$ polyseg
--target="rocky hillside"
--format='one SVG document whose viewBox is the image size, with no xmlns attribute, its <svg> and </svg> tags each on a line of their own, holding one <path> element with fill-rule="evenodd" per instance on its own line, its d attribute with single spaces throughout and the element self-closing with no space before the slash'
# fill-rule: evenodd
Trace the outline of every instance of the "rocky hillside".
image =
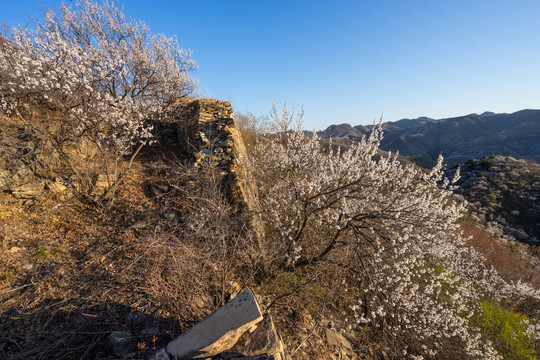
<svg viewBox="0 0 540 360">
<path fill-rule="evenodd" d="M 399 151 L 401 155 L 420 157 L 435 160 L 441 152 L 450 164 L 455 164 L 463 162 L 470 158 L 481 158 L 493 154 L 532 159 L 540 162 L 540 110 L 524 110 L 509 114 L 496 114 L 488 112 L 438 120 L 425 117 L 414 119 L 405 119 L 394 122 L 383 123 L 384 137 L 380 147 L 385 150 Z M 330 126 L 318 134 L 323 137 L 345 138 L 357 140 L 371 131 L 372 126 L 352 126 L 348 124 Z"/>
<path fill-rule="evenodd" d="M 540 243 L 540 166 L 533 161 L 521 160 L 505 156 L 492 156 L 479 160 L 470 159 L 461 167 L 462 175 L 457 192 L 463 195 L 470 204 L 472 211 L 485 222 L 494 234 L 524 243 L 529 244 L 535 249 Z"/>
</svg>

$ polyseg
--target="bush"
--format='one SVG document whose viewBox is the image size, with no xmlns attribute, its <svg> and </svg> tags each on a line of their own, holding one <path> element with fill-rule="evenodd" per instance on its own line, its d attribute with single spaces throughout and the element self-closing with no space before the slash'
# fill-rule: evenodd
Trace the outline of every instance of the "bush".
<svg viewBox="0 0 540 360">
<path fill-rule="evenodd" d="M 319 288 L 337 294 L 334 305 L 343 327 L 359 328 L 371 333 L 389 349 L 386 353 L 395 358 L 407 357 L 417 359 L 424 357 L 498 359 L 497 354 L 490 342 L 479 330 L 469 326 L 470 317 L 479 311 L 479 298 L 491 296 L 496 298 L 531 295 L 528 291 L 506 284 L 493 270 L 485 266 L 483 257 L 467 245 L 465 239 L 460 236 L 457 222 L 463 207 L 452 200 L 451 181 L 443 177 L 443 159 L 427 174 L 411 166 L 402 166 L 396 154 L 380 155 L 379 146 L 382 136 L 381 124 L 375 125 L 370 136 L 344 150 L 323 144 L 315 134 L 311 137 L 305 136 L 301 124 L 301 118 L 285 107 L 280 112 L 274 105 L 273 116 L 278 132 L 259 142 L 252 159 L 260 193 L 267 238 L 263 252 L 273 266 L 289 273 L 301 271 L 306 279 L 315 279 Z"/>
<path fill-rule="evenodd" d="M 489 160 L 489 159 L 484 157 L 480 163 L 479 166 L 487 170 L 489 170 L 493 165 L 494 167 L 494 162 Z M 491 156 L 490 159 L 492 159 Z"/>
<path fill-rule="evenodd" d="M 162 197 L 178 216 L 175 228 L 153 234 L 149 238 L 149 259 L 153 259 L 151 265 L 151 290 L 156 297 L 177 307 L 178 313 L 184 313 L 187 302 L 189 311 L 196 311 L 195 307 L 202 307 L 200 303 L 204 302 L 204 307 L 221 306 L 237 294 L 239 288 L 249 282 L 254 274 L 253 256 L 257 253 L 255 237 L 250 232 L 244 218 L 236 212 L 224 193 L 222 178 L 219 169 L 210 167 L 199 169 L 177 164 L 172 172 L 166 176 L 173 190 Z"/>
<path fill-rule="evenodd" d="M 504 309 L 499 302 L 491 300 L 485 299 L 481 301 L 481 311 L 478 321 L 481 328 L 489 337 L 493 341 L 495 349 L 502 355 L 504 359 L 515 359 L 523 360 L 528 359 L 533 360 L 537 360 L 534 344 L 534 338 L 530 331 L 530 321 L 525 315 Z"/>
</svg>

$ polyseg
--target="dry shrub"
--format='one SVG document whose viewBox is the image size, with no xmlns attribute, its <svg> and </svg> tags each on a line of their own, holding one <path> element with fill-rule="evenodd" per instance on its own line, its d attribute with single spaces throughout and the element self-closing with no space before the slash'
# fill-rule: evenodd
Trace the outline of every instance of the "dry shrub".
<svg viewBox="0 0 540 360">
<path fill-rule="evenodd" d="M 540 286 L 540 274 L 532 268 L 526 266 L 526 262 L 521 259 L 515 244 L 507 243 L 503 243 L 492 238 L 482 226 L 469 223 L 462 223 L 461 226 L 464 236 L 470 237 L 469 244 L 485 256 L 489 264 L 493 265 L 501 277 L 508 281 L 516 281 L 520 280 L 529 284 L 534 287 Z"/>
<path fill-rule="evenodd" d="M 198 169 L 177 164 L 170 182 L 173 189 L 167 196 L 169 202 L 173 203 L 177 219 L 174 228 L 156 232 L 148 245 L 151 250 L 152 267 L 150 278 L 151 290 L 155 296 L 178 308 L 172 310 L 179 314 L 189 313 L 192 320 L 200 319 L 209 310 L 223 304 L 233 297 L 252 280 L 254 276 L 256 251 L 254 238 L 243 217 L 237 213 L 224 194 L 226 184 L 222 184 L 222 177 L 217 169 Z"/>
</svg>

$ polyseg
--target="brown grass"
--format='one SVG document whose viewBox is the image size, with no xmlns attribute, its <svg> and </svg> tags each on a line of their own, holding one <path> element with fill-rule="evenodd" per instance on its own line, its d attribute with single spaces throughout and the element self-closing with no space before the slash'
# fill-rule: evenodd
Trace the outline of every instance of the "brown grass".
<svg viewBox="0 0 540 360">
<path fill-rule="evenodd" d="M 151 251 L 147 240 L 162 220 L 153 215 L 158 213 L 157 204 L 144 193 L 142 183 L 144 168 L 140 165 L 123 184 L 121 194 L 111 214 L 100 214 L 78 202 L 59 203 L 51 197 L 38 200 L 18 200 L 4 194 L 0 200 L 0 209 L 2 248 L 0 257 L 0 359 L 81 359 L 106 357 L 111 351 L 105 346 L 107 337 L 114 330 L 131 329 L 144 349 L 139 355 L 146 358 L 153 347 L 166 344 L 180 326 L 167 307 L 148 293 L 148 281 L 151 274 L 148 264 Z M 136 333 L 150 323 L 158 325 L 160 333 L 155 342 L 140 336 Z M 135 327 L 129 321 L 129 313 L 137 311 L 147 314 L 144 322 Z M 139 221 L 148 221 L 148 227 L 134 229 L 129 226 Z"/>
<path fill-rule="evenodd" d="M 502 278 L 508 281 L 518 281 L 527 282 L 536 288 L 540 287 L 540 274 L 537 269 L 531 268 L 526 261 L 522 259 L 519 251 L 516 245 L 509 243 L 503 243 L 498 240 L 493 238 L 486 232 L 485 228 L 477 224 L 469 223 L 462 223 L 461 227 L 465 236 L 472 236 L 468 243 L 485 256 L 489 264 L 493 265 Z"/>
</svg>

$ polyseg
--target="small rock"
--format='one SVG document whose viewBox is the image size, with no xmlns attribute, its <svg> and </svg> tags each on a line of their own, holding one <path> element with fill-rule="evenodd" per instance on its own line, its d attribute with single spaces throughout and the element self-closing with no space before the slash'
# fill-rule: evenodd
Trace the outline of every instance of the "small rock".
<svg viewBox="0 0 540 360">
<path fill-rule="evenodd" d="M 147 224 L 145 221 L 139 221 L 130 226 L 128 229 L 139 229 L 143 228 L 148 225 Z"/>
<path fill-rule="evenodd" d="M 171 212 L 168 212 L 163 214 L 164 218 L 170 221 L 173 221 L 177 219 L 177 215 L 176 214 Z"/>
<path fill-rule="evenodd" d="M 193 297 L 192 302 L 197 308 L 201 309 L 205 307 L 213 304 L 213 300 L 211 296 L 202 295 L 198 295 Z"/>
<path fill-rule="evenodd" d="M 51 191 L 57 193 L 61 193 L 67 190 L 67 188 L 69 185 L 68 181 L 61 177 L 57 177 L 59 178 L 55 178 L 54 182 L 51 182 L 47 184 L 47 188 Z"/>
<path fill-rule="evenodd" d="M 23 270 L 27 271 L 32 269 L 33 267 L 33 265 L 31 264 L 26 264 L 28 265 L 24 265 L 20 268 Z"/>
<path fill-rule="evenodd" d="M 9 252 L 12 253 L 15 253 L 22 250 L 21 248 L 15 246 L 11 248 L 7 251 Z"/>
<path fill-rule="evenodd" d="M 109 179 L 106 174 L 99 174 L 97 177 L 95 184 L 95 187 L 98 188 L 107 188 L 109 185 L 109 183 L 113 183 L 113 179 Z M 108 181 L 111 180 L 110 182 Z"/>
<path fill-rule="evenodd" d="M 148 360 L 170 360 L 171 358 L 165 349 L 162 349 L 158 351 Z"/>
<path fill-rule="evenodd" d="M 170 186 L 165 182 L 158 182 L 154 184 L 153 183 L 153 187 L 157 188 L 159 190 L 163 193 L 170 191 Z"/>
<path fill-rule="evenodd" d="M 147 320 L 148 316 L 143 313 L 139 311 L 132 311 L 127 315 L 125 320 L 128 325 L 132 327 L 136 327 L 139 326 Z"/>
<path fill-rule="evenodd" d="M 136 350 L 137 342 L 133 335 L 130 331 L 116 331 L 111 333 L 108 338 L 111 345 L 113 351 L 116 356 L 121 357 L 126 357 L 131 353 Z"/>
<path fill-rule="evenodd" d="M 12 189 L 12 193 L 14 197 L 21 199 L 31 199 L 36 197 L 40 195 L 44 188 L 44 182 L 33 182 L 31 183 L 25 184 Z"/>
<path fill-rule="evenodd" d="M 152 338 L 152 337 L 160 335 L 160 330 L 158 327 L 152 326 L 148 326 L 150 327 L 145 327 L 140 333 L 141 337 L 146 338 Z"/>
<path fill-rule="evenodd" d="M 368 354 L 369 353 L 369 349 L 368 349 L 362 345 L 360 344 L 355 344 L 354 347 L 355 349 L 360 351 L 361 352 L 365 354 Z"/>
</svg>

